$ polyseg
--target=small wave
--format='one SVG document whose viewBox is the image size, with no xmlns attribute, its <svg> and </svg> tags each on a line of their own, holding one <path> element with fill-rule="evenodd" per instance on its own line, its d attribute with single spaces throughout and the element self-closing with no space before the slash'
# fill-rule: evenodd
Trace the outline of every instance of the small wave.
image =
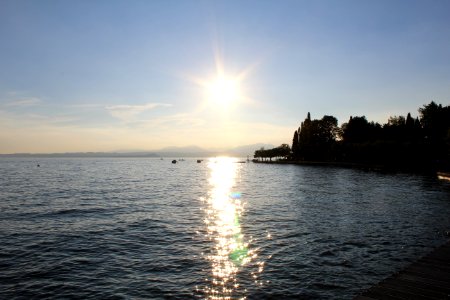
<svg viewBox="0 0 450 300">
<path fill-rule="evenodd" d="M 315 288 L 322 290 L 338 290 L 345 289 L 346 287 L 335 284 L 319 283 L 314 283 L 311 285 Z"/>
<path fill-rule="evenodd" d="M 345 246 L 350 246 L 358 248 L 364 248 L 369 247 L 369 244 L 365 243 L 366 242 L 356 241 L 348 241 L 341 244 Z"/>
<path fill-rule="evenodd" d="M 333 251 L 329 250 L 327 250 L 319 254 L 320 257 L 325 257 L 336 256 L 336 255 Z"/>
<path fill-rule="evenodd" d="M 77 208 L 65 208 L 59 210 L 53 211 L 43 214 L 43 216 L 75 216 L 82 215 L 84 216 L 88 214 L 95 214 L 109 212 L 113 209 L 109 208 L 92 208 L 88 209 L 84 208 L 83 209 Z"/>
</svg>

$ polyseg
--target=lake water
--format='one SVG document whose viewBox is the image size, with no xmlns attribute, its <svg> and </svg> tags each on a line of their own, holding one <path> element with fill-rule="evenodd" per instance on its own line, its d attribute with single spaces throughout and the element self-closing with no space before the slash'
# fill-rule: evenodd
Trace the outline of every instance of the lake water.
<svg viewBox="0 0 450 300">
<path fill-rule="evenodd" d="M 63 159 L 1 158 L 0 163 L 0 299 L 59 299 L 63 298 L 88 299 L 298 299 L 348 299 L 446 241 L 446 231 L 450 230 L 450 183 L 421 175 L 383 173 L 341 168 L 243 163 L 227 158 L 215 158 L 198 163 L 192 158 L 172 165 L 171 160 L 135 158 L 69 158 Z"/>
</svg>

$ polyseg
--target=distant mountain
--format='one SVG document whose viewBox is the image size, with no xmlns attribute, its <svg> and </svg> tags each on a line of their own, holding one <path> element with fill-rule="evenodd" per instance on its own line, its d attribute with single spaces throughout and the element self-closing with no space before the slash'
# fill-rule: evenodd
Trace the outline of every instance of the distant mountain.
<svg viewBox="0 0 450 300">
<path fill-rule="evenodd" d="M 228 149 L 206 149 L 193 145 L 181 147 L 166 147 L 161 149 L 149 151 L 132 150 L 123 150 L 112 152 L 78 152 L 56 153 L 24 153 L 4 154 L 0 154 L 0 157 L 171 157 L 175 158 L 180 157 L 196 157 L 200 158 L 205 157 L 212 157 L 221 155 L 225 155 L 242 157 L 253 156 L 254 152 L 262 147 L 269 149 L 273 148 L 274 146 L 270 144 L 256 143 L 257 144 L 245 145 Z"/>
<path fill-rule="evenodd" d="M 271 144 L 257 143 L 256 144 L 246 145 L 233 148 L 225 152 L 229 153 L 231 155 L 245 157 L 248 155 L 252 157 L 255 151 L 256 150 L 258 150 L 262 148 L 266 149 L 270 149 L 275 147 Z"/>
<path fill-rule="evenodd" d="M 240 157 L 253 156 L 254 152 L 262 147 L 266 149 L 270 149 L 274 147 L 274 146 L 270 144 L 260 143 L 245 145 L 228 149 L 207 149 L 196 146 L 176 147 L 168 147 L 158 150 L 154 152 L 161 156 L 184 157 L 208 157 L 222 155 L 236 156 Z"/>
<path fill-rule="evenodd" d="M 197 153 L 206 152 L 210 152 L 212 151 L 193 145 L 189 145 L 191 146 L 177 147 L 167 147 L 157 150 L 155 150 L 155 152 L 162 153 L 174 152 L 181 153 Z"/>
<path fill-rule="evenodd" d="M 163 157 L 169 157 L 173 158 L 182 157 L 198 157 L 196 158 L 207 157 L 216 156 L 216 152 L 212 151 L 196 146 L 191 145 L 193 146 L 175 147 L 167 147 L 157 150 L 154 151 L 158 156 Z"/>
<path fill-rule="evenodd" d="M 70 152 L 66 153 L 24 153 L 4 154 L 0 154 L 0 157 L 28 157 L 39 158 L 54 157 L 67 158 L 72 157 L 76 158 L 99 157 L 107 158 L 122 157 L 160 157 L 156 153 L 150 152 L 124 152 L 120 153 L 114 152 Z"/>
</svg>

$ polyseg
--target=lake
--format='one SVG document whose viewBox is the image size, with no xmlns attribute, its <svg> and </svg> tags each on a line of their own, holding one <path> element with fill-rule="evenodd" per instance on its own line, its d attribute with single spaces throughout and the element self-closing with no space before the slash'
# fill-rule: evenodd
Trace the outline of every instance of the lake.
<svg viewBox="0 0 450 300">
<path fill-rule="evenodd" d="M 232 158 L 210 158 L 200 163 L 188 158 L 173 165 L 170 159 L 122 158 L 0 158 L 0 299 L 59 299 L 63 298 L 98 299 L 348 299 L 445 242 L 450 228 L 450 183 L 431 176 L 396 173 L 369 172 L 363 170 L 328 167 L 242 163 Z"/>
</svg>

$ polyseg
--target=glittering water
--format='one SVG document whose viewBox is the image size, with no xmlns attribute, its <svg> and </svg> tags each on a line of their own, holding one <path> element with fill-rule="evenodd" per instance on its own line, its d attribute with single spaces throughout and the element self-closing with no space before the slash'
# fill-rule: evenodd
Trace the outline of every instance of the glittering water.
<svg viewBox="0 0 450 300">
<path fill-rule="evenodd" d="M 36 159 L 2 158 L 0 162 L 0 299 L 60 298 L 103 299 L 262 299 L 266 298 L 339 299 L 348 298 L 419 257 L 446 240 L 445 231 L 450 230 L 450 183 L 430 177 L 404 174 L 386 174 L 347 169 L 285 165 L 242 164 L 233 159 L 214 158 L 200 163 L 190 159 L 171 165 L 171 160 L 139 159 Z"/>
</svg>

